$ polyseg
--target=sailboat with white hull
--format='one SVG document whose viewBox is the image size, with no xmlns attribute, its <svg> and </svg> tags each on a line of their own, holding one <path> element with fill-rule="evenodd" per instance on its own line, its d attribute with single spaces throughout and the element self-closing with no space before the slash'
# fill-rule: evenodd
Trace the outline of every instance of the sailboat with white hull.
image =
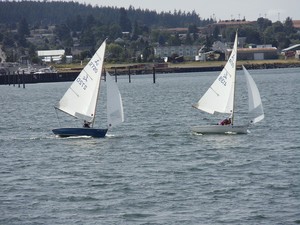
<svg viewBox="0 0 300 225">
<path fill-rule="evenodd" d="M 83 69 L 64 95 L 59 102 L 55 109 L 59 110 L 82 121 L 85 127 L 80 128 L 60 128 L 52 130 L 54 134 L 61 137 L 80 136 L 88 136 L 98 138 L 105 137 L 108 129 L 121 123 L 124 121 L 124 117 L 122 99 L 117 85 L 107 72 L 106 76 L 107 96 L 107 128 L 101 129 L 94 128 L 97 104 L 99 96 L 101 79 L 103 74 L 103 66 L 106 44 L 106 39 L 88 63 Z"/>
<path fill-rule="evenodd" d="M 211 114 L 219 113 L 227 115 L 227 123 L 208 125 L 202 125 L 193 127 L 190 129 L 194 132 L 204 134 L 247 134 L 248 129 L 249 125 L 260 121 L 264 118 L 264 114 L 261 100 L 259 92 L 257 87 L 254 81 L 247 70 L 243 67 L 244 73 L 246 77 L 248 90 L 249 109 L 249 113 L 251 120 L 247 124 L 241 125 L 236 125 L 234 120 L 235 106 L 236 64 L 237 60 L 237 45 L 238 37 L 236 33 L 233 49 L 231 54 L 225 66 L 222 71 L 218 77 L 199 101 L 192 106 L 195 108 Z"/>
</svg>

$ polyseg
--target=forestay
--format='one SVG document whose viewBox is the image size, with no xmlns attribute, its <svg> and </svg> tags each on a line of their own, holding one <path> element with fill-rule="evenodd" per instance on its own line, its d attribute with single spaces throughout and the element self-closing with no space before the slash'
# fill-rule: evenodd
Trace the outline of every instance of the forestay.
<svg viewBox="0 0 300 225">
<path fill-rule="evenodd" d="M 194 107 L 211 114 L 214 114 L 215 112 L 224 113 L 228 113 L 233 114 L 234 100 L 235 78 L 236 74 L 236 70 L 237 48 L 237 33 L 235 39 L 235 40 L 232 52 L 225 66 L 222 71 L 218 77 L 203 96 L 197 103 L 193 105 Z"/>
<path fill-rule="evenodd" d="M 106 45 L 106 40 L 103 43 L 94 55 L 75 80 L 62 98 L 59 102 L 57 108 L 66 113 L 77 118 L 83 119 L 92 122 L 94 119 L 96 106 L 98 97 L 99 87 L 101 79 L 101 75 L 103 67 L 104 56 Z"/>
<path fill-rule="evenodd" d="M 253 79 L 249 73 L 243 65 L 243 67 L 244 73 L 246 77 L 247 85 L 248 89 L 249 109 L 249 114 L 252 119 L 251 121 L 252 123 L 256 123 L 264 119 L 264 113 L 260 95 L 259 91 Z"/>
</svg>

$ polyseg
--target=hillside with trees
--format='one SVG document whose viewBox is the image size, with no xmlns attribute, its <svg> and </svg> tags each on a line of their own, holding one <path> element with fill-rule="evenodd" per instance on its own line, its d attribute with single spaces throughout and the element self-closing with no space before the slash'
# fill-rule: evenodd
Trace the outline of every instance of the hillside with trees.
<svg viewBox="0 0 300 225">
<path fill-rule="evenodd" d="M 5 1 L 0 3 L 0 19 L 1 23 L 13 26 L 18 23 L 19 23 L 22 18 L 26 18 L 29 25 L 36 26 L 44 25 L 45 26 L 58 24 L 68 22 L 71 29 L 82 30 L 83 21 L 88 17 L 92 17 L 101 24 L 119 24 L 120 19 L 124 18 L 124 11 L 123 11 L 116 7 L 98 7 L 100 6 L 93 7 L 90 5 L 82 4 L 75 2 L 61 2 L 63 1 L 55 2 L 56 1 L 50 2 L 45 1 L 41 2 L 33 1 L 23 1 L 15 2 Z M 168 28 L 175 27 L 183 27 L 192 24 L 199 26 L 205 26 L 213 21 L 210 19 L 202 20 L 196 13 L 195 11 L 186 13 L 179 11 L 158 13 L 155 11 L 140 9 L 136 9 L 132 6 L 125 10 L 127 15 L 132 24 L 135 21 L 143 23 L 143 25 L 150 27 L 164 27 Z M 124 26 L 122 31 L 126 31 L 129 27 Z M 122 22 L 126 25 L 126 21 Z M 79 22 L 78 24 L 71 22 Z"/>
<path fill-rule="evenodd" d="M 154 51 L 154 46 L 205 45 L 209 49 L 215 41 L 229 42 L 233 40 L 235 31 L 239 28 L 239 36 L 246 38 L 246 44 L 271 44 L 280 49 L 286 48 L 291 44 L 300 43 L 300 34 L 295 29 L 291 18 L 287 18 L 284 23 L 271 21 L 265 18 L 259 18 L 252 24 L 223 27 L 216 26 L 217 22 L 211 19 L 203 19 L 194 12 L 183 12 L 179 11 L 169 12 L 158 12 L 131 7 L 127 9 L 114 7 L 93 7 L 89 5 L 72 2 L 46 2 L 28 1 L 12 2 L 0 2 L 0 45 L 7 56 L 7 61 L 13 62 L 25 57 L 34 63 L 40 62 L 36 54 L 36 50 L 45 50 L 64 49 L 67 55 L 72 54 L 75 60 L 82 60 L 91 56 L 100 45 L 103 40 L 108 37 L 107 60 L 111 62 L 150 62 L 155 60 Z"/>
</svg>

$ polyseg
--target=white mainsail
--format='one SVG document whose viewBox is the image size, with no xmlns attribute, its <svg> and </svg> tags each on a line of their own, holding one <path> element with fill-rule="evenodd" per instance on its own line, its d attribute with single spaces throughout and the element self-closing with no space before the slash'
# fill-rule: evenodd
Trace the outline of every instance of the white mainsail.
<svg viewBox="0 0 300 225">
<path fill-rule="evenodd" d="M 249 124 L 241 125 L 234 125 L 233 121 L 234 117 L 235 97 L 235 83 L 236 71 L 237 49 L 237 32 L 236 34 L 233 48 L 231 54 L 224 68 L 219 76 L 199 101 L 194 106 L 194 107 L 209 113 L 214 114 L 215 112 L 231 114 L 231 123 L 227 124 L 222 124 L 218 125 L 214 124 L 210 125 L 203 125 L 192 127 L 192 131 L 197 133 L 206 134 L 247 134 L 248 132 L 247 127 L 248 129 Z M 254 81 L 250 75 L 243 66 L 247 80 L 249 104 L 249 112 L 252 118 L 251 122 L 254 123 L 258 122 L 264 118 L 264 114 L 260 97 L 259 92 Z"/>
<path fill-rule="evenodd" d="M 92 58 L 84 68 L 61 99 L 58 104 L 56 108 L 72 116 L 92 122 L 94 120 L 100 84 L 106 45 L 106 41 L 105 40 Z"/>
<path fill-rule="evenodd" d="M 124 117 L 122 99 L 117 85 L 108 72 L 106 74 L 107 94 L 107 120 L 108 126 L 109 128 L 117 125 L 123 122 L 124 122 Z"/>
<path fill-rule="evenodd" d="M 264 119 L 264 113 L 260 95 L 259 91 L 253 79 L 249 73 L 243 65 L 243 70 L 246 77 L 247 84 L 248 90 L 249 110 L 249 114 L 252 119 L 251 121 L 252 123 L 256 123 Z"/>
<path fill-rule="evenodd" d="M 228 113 L 233 114 L 234 100 L 235 79 L 236 73 L 237 47 L 237 34 L 236 34 L 233 48 L 230 56 L 225 66 L 222 71 L 218 77 L 203 96 L 197 103 L 193 105 L 194 107 L 211 114 L 214 114 L 215 112 L 224 113 Z"/>
</svg>

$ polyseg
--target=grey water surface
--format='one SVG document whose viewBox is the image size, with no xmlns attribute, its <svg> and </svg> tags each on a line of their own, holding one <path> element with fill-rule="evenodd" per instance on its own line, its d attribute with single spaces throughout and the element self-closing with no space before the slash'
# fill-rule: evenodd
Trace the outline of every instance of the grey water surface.
<svg viewBox="0 0 300 225">
<path fill-rule="evenodd" d="M 217 76 L 219 72 L 175 74 L 157 74 L 156 83 L 152 84 L 152 75 L 132 76 L 130 84 L 126 76 L 118 78 L 118 85 L 123 98 L 125 123 L 109 131 L 107 137 L 102 139 L 84 138 L 58 138 L 52 134 L 51 129 L 69 125 L 82 126 L 81 121 L 73 121 L 64 114 L 55 112 L 54 107 L 71 83 L 50 83 L 26 85 L 26 89 L 10 86 L 0 86 L 0 224 L 188 224 L 300 224 L 300 67 L 291 69 L 257 70 L 249 70 L 256 82 L 261 94 L 266 118 L 256 125 L 251 126 L 247 135 L 194 135 L 190 130 L 191 126 L 220 121 L 223 117 L 219 115 L 213 116 L 192 108 L 192 104 L 199 100 Z M 246 89 L 241 70 L 239 72 L 237 90 L 237 123 L 247 122 L 247 104 L 245 94 Z M 103 81 L 97 114 L 96 127 L 106 128 L 105 111 L 105 85 Z"/>
</svg>

